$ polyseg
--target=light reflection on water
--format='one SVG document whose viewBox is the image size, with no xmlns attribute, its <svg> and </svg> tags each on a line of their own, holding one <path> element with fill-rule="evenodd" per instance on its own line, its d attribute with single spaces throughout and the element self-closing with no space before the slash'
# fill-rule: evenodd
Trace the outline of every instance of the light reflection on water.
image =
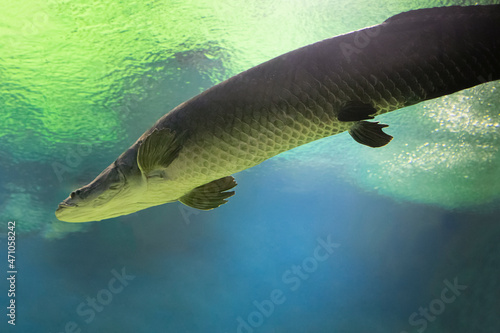
<svg viewBox="0 0 500 333">
<path fill-rule="evenodd" d="M 380 117 L 395 138 L 388 147 L 375 150 L 360 146 L 343 134 L 295 150 L 235 176 L 239 184 L 228 204 L 216 210 L 190 215 L 188 221 L 178 203 L 157 207 L 109 221 L 86 224 L 57 223 L 53 211 L 70 190 L 91 180 L 166 111 L 210 86 L 238 72 L 284 52 L 321 39 L 377 23 L 391 15 L 411 8 L 398 1 L 375 2 L 233 1 L 180 2 L 52 1 L 34 3 L 26 0 L 3 6 L 0 35 L 0 146 L 0 226 L 14 218 L 18 224 L 18 317 L 16 332 L 60 332 L 72 321 L 84 332 L 237 332 L 239 316 L 249 323 L 248 316 L 257 311 L 254 332 L 359 332 L 416 331 L 407 318 L 421 306 L 426 306 L 440 295 L 444 280 L 457 278 L 469 288 L 427 326 L 426 332 L 470 332 L 472 327 L 499 328 L 498 318 L 483 315 L 499 309 L 496 301 L 499 260 L 498 232 L 499 156 L 498 83 L 490 83 L 472 90 Z M 299 275 L 300 287 L 292 291 L 282 275 L 312 257 L 319 238 L 329 237 L 341 246 L 307 275 Z M 119 293 L 107 294 L 113 274 L 123 268 L 135 278 Z M 282 289 L 285 300 L 268 316 L 254 304 L 265 304 L 274 289 Z M 77 310 L 80 304 L 88 302 L 88 297 L 97 299 L 102 308 L 89 323 Z M 0 248 L 6 249 L 5 227 L 1 228 Z M 428 0 L 410 6 L 431 7 L 437 4 Z M 15 331 L 2 320 L 2 331 Z"/>
</svg>

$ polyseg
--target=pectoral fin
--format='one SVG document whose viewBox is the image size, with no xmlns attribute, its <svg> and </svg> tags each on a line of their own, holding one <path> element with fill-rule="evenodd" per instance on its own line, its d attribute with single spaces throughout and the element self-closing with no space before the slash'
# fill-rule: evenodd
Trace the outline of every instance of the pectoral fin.
<svg viewBox="0 0 500 333">
<path fill-rule="evenodd" d="M 144 174 L 148 177 L 154 176 L 154 170 L 167 168 L 177 156 L 182 147 L 180 140 L 180 136 L 176 135 L 176 133 L 167 128 L 162 129 L 154 129 L 146 139 L 142 143 L 138 150 L 137 161 L 139 167 Z"/>
<path fill-rule="evenodd" d="M 213 181 L 195 188 L 185 195 L 180 198 L 179 201 L 188 206 L 202 210 L 208 210 L 219 207 L 221 205 L 227 202 L 227 198 L 234 195 L 235 191 L 227 191 L 237 185 L 233 177 L 232 176 L 228 176 Z"/>
<path fill-rule="evenodd" d="M 354 125 L 349 131 L 349 133 L 353 138 L 354 140 L 364 145 L 372 147 L 379 147 L 383 146 L 387 144 L 391 141 L 393 137 L 383 132 L 382 128 L 388 127 L 388 125 L 382 124 L 375 122 L 360 121 Z"/>
</svg>

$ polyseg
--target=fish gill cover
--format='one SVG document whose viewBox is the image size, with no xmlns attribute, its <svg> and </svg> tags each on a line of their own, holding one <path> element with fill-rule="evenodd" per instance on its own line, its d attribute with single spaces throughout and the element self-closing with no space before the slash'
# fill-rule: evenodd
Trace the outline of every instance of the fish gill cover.
<svg viewBox="0 0 500 333">
<path fill-rule="evenodd" d="M 22 212 L 25 221 L 31 221 L 32 225 L 21 225 L 18 230 L 36 230 L 48 220 L 53 222 L 53 208 L 64 193 L 90 179 L 128 146 L 157 119 L 177 104 L 232 75 L 287 51 L 326 38 L 381 22 L 393 14 L 412 9 L 457 3 L 416 2 L 406 4 L 396 1 L 381 5 L 375 0 L 341 6 L 337 2 L 283 1 L 157 1 L 135 2 L 99 1 L 27 1 L 10 2 L 3 0 L 0 18 L 0 166 L 1 173 L 0 214 L 2 221 L 18 218 Z M 324 174 L 323 179 L 337 175 L 365 188 L 400 199 L 421 201 L 453 208 L 480 205 L 499 197 L 498 173 L 500 169 L 498 124 L 500 95 L 495 82 L 487 85 L 386 115 L 384 121 L 390 124 L 389 132 L 397 138 L 386 148 L 373 150 L 358 145 L 343 135 L 297 149 L 277 158 L 276 164 L 285 158 Z M 289 165 L 285 177 L 293 177 L 293 167 Z M 460 5 L 473 5 L 474 1 L 460 1 Z M 296 186 L 305 186 L 305 182 L 297 181 Z"/>
</svg>

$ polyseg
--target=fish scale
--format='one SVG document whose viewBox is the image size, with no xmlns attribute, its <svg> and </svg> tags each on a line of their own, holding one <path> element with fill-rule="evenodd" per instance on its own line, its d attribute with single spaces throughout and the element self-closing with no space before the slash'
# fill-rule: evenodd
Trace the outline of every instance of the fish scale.
<svg viewBox="0 0 500 333">
<path fill-rule="evenodd" d="M 126 214 L 152 206 L 178 200 L 187 205 L 201 209 L 220 207 L 233 192 L 225 192 L 236 185 L 231 175 L 256 165 L 280 153 L 310 142 L 346 131 L 358 142 L 373 147 L 384 146 L 392 138 L 381 130 L 385 125 L 367 121 L 375 116 L 490 81 L 500 79 L 500 5 L 485 6 L 449 7 L 416 10 L 394 16 L 379 25 L 332 38 L 289 52 L 237 75 L 211 88 L 180 105 L 161 118 L 124 153 L 91 183 L 75 192 L 60 204 L 56 214 L 60 219 L 79 222 L 113 217 Z M 127 188 L 118 194 L 109 190 L 112 183 L 114 188 Z"/>
<path fill-rule="evenodd" d="M 273 104 L 266 108 L 260 108 L 245 110 L 246 117 L 238 118 L 240 112 L 236 111 L 230 129 L 221 129 L 218 122 L 211 125 L 217 130 L 208 133 L 205 138 L 201 137 L 185 143 L 182 151 L 174 162 L 170 166 L 169 175 L 173 181 L 186 182 L 196 186 L 206 183 L 210 179 L 219 178 L 228 174 L 228 170 L 235 173 L 258 164 L 271 157 L 300 145 L 347 130 L 351 127 L 353 123 L 343 123 L 338 121 L 333 112 L 333 106 L 331 102 L 333 94 L 330 89 L 326 89 L 321 97 L 313 99 L 307 91 L 301 90 L 289 98 L 290 103 L 281 103 L 280 108 Z M 199 160 L 206 160 L 208 156 L 212 157 L 208 165 L 196 162 Z M 205 155 L 198 155 L 197 151 L 205 151 Z M 206 126 L 211 126 L 208 118 Z M 320 92 L 316 90 L 312 94 Z"/>
<path fill-rule="evenodd" d="M 477 61 L 477 45 L 463 47 L 467 52 L 459 54 L 453 52 L 434 55 L 425 60 L 407 55 L 412 46 L 398 48 L 403 52 L 398 57 L 406 58 L 405 67 L 397 69 L 374 70 L 373 63 L 384 59 L 370 59 L 370 51 L 378 48 L 381 43 L 374 42 L 366 48 L 355 65 L 347 66 L 345 61 L 339 53 L 341 40 L 335 38 L 315 44 L 328 49 L 336 48 L 336 53 L 331 54 L 332 62 L 338 61 L 337 66 L 313 67 L 320 62 L 310 61 L 314 66 L 301 68 L 299 77 L 308 79 L 284 82 L 280 81 L 280 87 L 267 87 L 274 92 L 271 97 L 261 91 L 253 95 L 254 101 L 249 103 L 245 109 L 239 108 L 230 112 L 225 112 L 233 100 L 229 97 L 224 100 L 225 104 L 218 107 L 230 120 L 223 120 L 229 124 L 229 130 L 210 131 L 210 127 L 216 128 L 215 124 L 211 124 L 209 117 L 205 118 L 204 129 L 210 140 L 200 137 L 187 143 L 178 158 L 171 166 L 173 179 L 200 185 L 210 179 L 244 170 L 282 152 L 312 141 L 348 130 L 353 126 L 352 122 L 338 122 L 336 112 L 344 102 L 359 101 L 372 104 L 378 115 L 425 100 L 434 91 L 446 89 L 446 85 L 460 85 L 460 81 L 470 81 L 479 73 L 485 73 L 498 66 L 485 66 Z M 275 59 L 256 68 L 229 80 L 221 89 L 246 76 L 247 81 L 260 80 L 265 66 L 272 67 L 279 61 Z M 192 153 L 191 144 L 216 157 L 217 163 L 212 159 L 209 169 L 190 162 L 198 158 Z M 306 57 L 297 53 L 307 53 L 307 49 L 299 49 L 279 58 Z M 439 32 L 444 40 L 454 34 L 439 27 Z M 409 40 L 413 38 L 407 34 L 398 40 L 399 44 L 404 45 L 403 39 Z M 240 103 L 248 101 L 236 94 L 236 98 Z M 231 139 L 220 140 L 227 132 Z M 193 175 L 199 175 L 200 181 L 193 181 Z M 221 92 L 215 92 L 220 86 L 212 88 L 215 94 Z M 491 57 L 484 57 L 487 64 Z M 432 32 L 432 27 L 428 27 L 428 34 Z M 349 34 L 341 37 L 349 40 Z M 442 45 L 444 51 L 448 51 L 446 45 Z M 476 59 L 475 63 L 471 64 L 471 59 Z M 248 90 L 253 91 L 250 83 Z M 204 98 L 210 99 L 209 93 Z M 264 75 L 266 81 L 270 77 Z M 217 124 L 221 123 L 219 117 Z"/>
</svg>

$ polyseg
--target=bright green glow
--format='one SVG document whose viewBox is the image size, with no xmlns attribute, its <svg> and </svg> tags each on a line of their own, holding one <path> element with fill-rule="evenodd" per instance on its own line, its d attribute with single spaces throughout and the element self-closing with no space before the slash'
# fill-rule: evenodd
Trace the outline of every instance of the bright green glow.
<svg viewBox="0 0 500 333">
<path fill-rule="evenodd" d="M 137 121 L 131 113 L 141 112 L 145 123 L 150 124 L 159 116 L 143 109 L 135 110 L 136 105 L 155 94 L 161 94 L 158 88 L 161 81 L 169 81 L 173 92 L 192 87 L 192 83 L 179 82 L 178 68 L 189 68 L 210 80 L 214 84 L 236 73 L 287 51 L 318 40 L 380 22 L 392 14 L 420 7 L 432 6 L 433 2 L 425 3 L 403 4 L 399 1 L 388 1 L 383 6 L 376 0 L 354 2 L 290 0 L 256 1 L 239 0 L 153 1 L 50 0 L 44 1 L 24 0 L 15 2 L 3 1 L 0 17 L 0 92 L 0 143 L 8 149 L 8 154 L 16 160 L 50 160 L 68 145 L 82 144 L 109 147 L 127 138 L 127 121 Z M 203 83 L 196 91 L 207 88 L 210 84 Z M 172 107 L 184 100 L 172 100 Z"/>
<path fill-rule="evenodd" d="M 84 170 L 89 174 L 102 171 L 103 155 L 110 162 L 157 119 L 171 108 L 204 89 L 243 70 L 300 46 L 381 22 L 391 15 L 412 9 L 442 5 L 441 1 L 421 1 L 377 0 L 355 1 L 340 0 L 320 1 L 298 0 L 166 0 L 144 1 L 88 0 L 0 0 L 0 147 L 0 167 L 8 171 L 27 165 L 50 171 L 41 178 L 40 174 L 25 172 L 15 186 L 2 185 L 0 192 L 0 220 L 5 221 L 22 217 L 34 224 L 22 226 L 27 230 L 35 230 L 53 219 L 53 208 L 38 204 L 47 194 L 33 188 L 70 187 Z M 492 180 L 498 179 L 499 155 L 495 147 L 499 147 L 498 132 L 498 91 L 481 93 L 481 100 L 490 98 L 496 109 L 475 103 L 470 109 L 476 116 L 464 127 L 463 114 L 447 119 L 450 109 L 439 103 L 425 110 L 418 107 L 386 116 L 396 139 L 384 150 L 373 150 L 354 144 L 346 135 L 331 139 L 331 145 L 308 156 L 308 164 L 332 166 L 346 178 L 362 186 L 395 197 L 443 204 L 451 208 L 464 203 L 472 204 L 498 197 L 499 189 Z M 53 161 L 70 166 L 72 174 L 67 173 L 62 185 L 51 171 Z M 68 165 L 68 152 L 78 147 L 90 154 L 76 165 Z M 307 151 L 321 148 L 321 143 L 301 148 Z M 450 98 L 449 103 L 459 105 L 458 95 Z M 460 5 L 475 4 L 475 1 L 456 1 Z M 77 181 L 89 181 L 88 174 Z M 287 157 L 301 156 L 292 151 Z M 332 157 L 324 157 L 325 153 L 333 153 Z M 496 3 L 484 0 L 481 4 Z"/>
<path fill-rule="evenodd" d="M 0 71 L 2 79 L 0 83 L 0 137 L 4 146 L 10 147 L 10 154 L 17 160 L 32 160 L 51 159 L 66 144 L 84 143 L 101 145 L 107 142 L 117 142 L 126 135 L 122 121 L 126 122 L 130 118 L 131 108 L 139 102 L 147 98 L 158 85 L 158 81 L 172 75 L 173 69 L 164 66 L 173 59 L 178 59 L 181 64 L 189 50 L 191 56 L 188 65 L 199 63 L 204 57 L 221 58 L 213 46 L 218 43 L 207 38 L 207 25 L 201 24 L 207 6 L 187 6 L 185 2 L 54 1 L 24 1 L 24 6 L 17 3 L 6 4 L 0 15 L 1 26 L 0 31 Z M 222 80 L 216 68 L 210 75 L 214 80 Z M 38 145 L 30 144 L 35 136 Z M 210 24 L 215 27 L 218 22 L 211 20 Z"/>
<path fill-rule="evenodd" d="M 161 82 L 169 82 L 168 88 L 174 96 L 188 87 L 192 90 L 193 83 L 180 81 L 178 71 L 193 70 L 211 81 L 193 89 L 196 93 L 228 77 L 279 54 L 314 41 L 343 32 L 347 29 L 331 18 L 337 8 L 324 3 L 312 5 L 306 1 L 162 1 L 91 1 L 85 0 L 63 1 L 25 1 L 4 3 L 0 15 L 0 92 L 0 142 L 6 149 L 7 158 L 19 161 L 53 161 L 63 151 L 78 144 L 109 148 L 125 139 L 129 144 L 127 126 L 134 126 L 139 111 L 143 115 L 140 120 L 145 123 L 143 130 L 161 115 L 150 109 L 137 109 L 138 104 L 157 93 Z M 316 14 L 313 21 L 302 13 L 307 10 Z M 171 108 L 184 100 L 180 98 L 172 101 Z M 367 19 L 367 24 L 376 23 L 375 19 Z"/>
</svg>

